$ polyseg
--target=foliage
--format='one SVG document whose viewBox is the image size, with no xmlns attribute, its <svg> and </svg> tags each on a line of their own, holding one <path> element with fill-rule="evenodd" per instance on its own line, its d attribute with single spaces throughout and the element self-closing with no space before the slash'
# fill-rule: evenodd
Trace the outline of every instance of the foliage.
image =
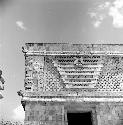
<svg viewBox="0 0 123 125">
<path fill-rule="evenodd" d="M 15 122 L 13 121 L 6 120 L 2 119 L 0 122 L 0 125 L 24 125 L 22 122 L 16 121 Z"/>
</svg>

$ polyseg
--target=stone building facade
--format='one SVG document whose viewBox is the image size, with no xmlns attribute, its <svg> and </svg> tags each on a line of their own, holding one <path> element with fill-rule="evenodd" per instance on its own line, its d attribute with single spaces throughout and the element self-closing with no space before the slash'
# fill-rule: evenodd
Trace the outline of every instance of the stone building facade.
<svg viewBox="0 0 123 125">
<path fill-rule="evenodd" d="M 71 125 L 69 117 L 72 114 L 76 115 L 79 114 L 90 113 L 91 121 L 91 125 L 123 125 L 123 45 L 115 44 L 79 44 L 57 43 L 25 43 L 27 44 L 23 47 L 23 51 L 25 56 L 25 91 L 20 90 L 18 93 L 22 98 L 21 102 L 24 108 L 25 112 L 25 119 L 24 121 L 25 125 Z M 71 118 L 74 119 L 74 117 Z"/>
</svg>

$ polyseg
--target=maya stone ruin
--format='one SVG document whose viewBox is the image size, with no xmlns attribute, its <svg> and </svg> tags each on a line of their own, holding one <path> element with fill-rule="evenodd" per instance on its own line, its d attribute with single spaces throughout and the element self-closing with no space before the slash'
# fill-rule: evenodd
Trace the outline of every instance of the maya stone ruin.
<svg viewBox="0 0 123 125">
<path fill-rule="evenodd" d="M 25 111 L 25 117 L 24 124 L 27 125 L 77 125 L 75 124 L 82 125 L 123 125 L 123 45 L 117 44 L 79 44 L 57 43 L 26 43 L 23 48 L 23 52 L 25 57 L 25 77 L 24 84 L 25 90 L 19 90 L 18 95 L 22 96 L 21 103 Z"/>
</svg>

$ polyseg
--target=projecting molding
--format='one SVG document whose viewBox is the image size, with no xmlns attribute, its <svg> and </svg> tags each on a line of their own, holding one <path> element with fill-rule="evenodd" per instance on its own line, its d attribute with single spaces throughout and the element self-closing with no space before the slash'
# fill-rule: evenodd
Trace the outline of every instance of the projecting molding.
<svg viewBox="0 0 123 125">
<path fill-rule="evenodd" d="M 23 52 L 27 54 L 35 54 L 46 55 L 44 54 L 49 55 L 56 55 L 63 54 L 61 55 L 72 54 L 100 54 L 115 54 L 113 55 L 117 54 L 122 55 L 123 53 L 123 44 L 76 44 L 60 43 L 26 43 L 26 44 L 23 48 Z"/>
</svg>

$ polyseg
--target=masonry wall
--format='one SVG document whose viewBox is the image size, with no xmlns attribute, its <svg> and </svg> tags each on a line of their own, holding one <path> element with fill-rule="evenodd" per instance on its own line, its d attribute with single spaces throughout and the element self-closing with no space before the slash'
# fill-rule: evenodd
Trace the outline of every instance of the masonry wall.
<svg viewBox="0 0 123 125">
<path fill-rule="evenodd" d="M 100 103 L 100 105 L 98 105 L 97 110 L 97 115 L 98 125 L 122 125 L 123 123 L 123 103 Z"/>
<path fill-rule="evenodd" d="M 30 102 L 26 104 L 25 113 L 25 125 L 67 125 L 66 113 L 64 109 L 64 105 L 59 103 L 48 103 L 34 102 Z M 93 121 L 94 125 L 122 125 L 123 123 L 123 103 L 100 103 L 96 105 L 95 106 L 96 110 L 96 114 L 92 114 L 97 117 L 93 117 Z M 82 103 L 79 104 L 82 105 Z M 88 109 L 90 108 L 89 106 Z"/>
<path fill-rule="evenodd" d="M 64 120 L 64 106 L 60 104 L 50 103 L 51 104 L 47 103 L 42 103 L 30 102 L 32 103 L 28 103 L 26 106 L 25 111 L 25 125 L 63 125 L 64 123 L 63 124 Z"/>
</svg>

